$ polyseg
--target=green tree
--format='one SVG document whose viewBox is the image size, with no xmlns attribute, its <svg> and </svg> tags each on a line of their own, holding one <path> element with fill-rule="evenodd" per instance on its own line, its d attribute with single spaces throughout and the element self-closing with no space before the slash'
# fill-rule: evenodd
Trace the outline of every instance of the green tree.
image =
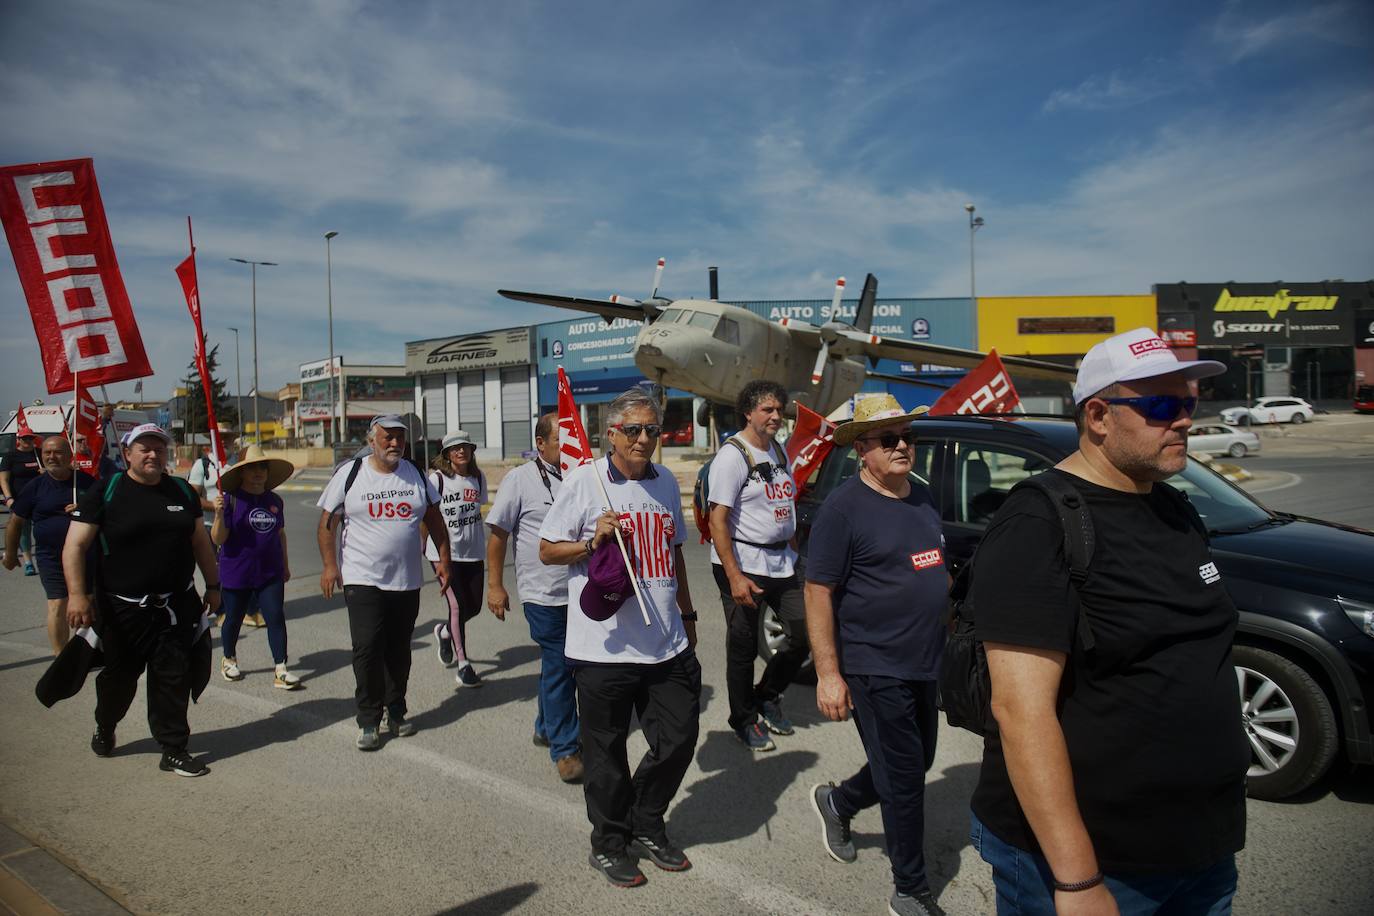
<svg viewBox="0 0 1374 916">
<path fill-rule="evenodd" d="M 212 384 L 211 391 L 217 422 L 222 426 L 239 429 L 239 421 L 236 398 L 227 395 L 227 382 L 218 376 L 218 345 L 208 350 L 206 360 Z M 187 367 L 186 387 L 187 395 L 185 423 L 185 441 L 189 442 L 192 434 L 207 432 L 205 401 L 201 380 L 194 356 Z"/>
</svg>

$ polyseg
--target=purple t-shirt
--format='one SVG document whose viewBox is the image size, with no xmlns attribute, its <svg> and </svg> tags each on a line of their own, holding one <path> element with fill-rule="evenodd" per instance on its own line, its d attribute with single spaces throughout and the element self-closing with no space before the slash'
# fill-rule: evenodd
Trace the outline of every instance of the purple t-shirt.
<svg viewBox="0 0 1374 916">
<path fill-rule="evenodd" d="M 284 576 L 284 568 L 281 535 L 284 524 L 284 504 L 281 498 L 269 491 L 255 496 L 240 489 L 225 495 L 225 523 L 230 535 L 220 549 L 219 562 L 221 583 L 224 588 L 259 588 Z"/>
</svg>

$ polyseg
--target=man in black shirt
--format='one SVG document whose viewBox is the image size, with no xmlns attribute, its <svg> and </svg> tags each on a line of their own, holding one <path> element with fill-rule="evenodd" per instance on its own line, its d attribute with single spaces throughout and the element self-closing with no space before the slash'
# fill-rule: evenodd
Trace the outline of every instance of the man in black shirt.
<svg viewBox="0 0 1374 916">
<path fill-rule="evenodd" d="M 62 554 L 70 594 L 67 619 L 73 628 L 92 625 L 93 608 L 79 586 L 86 573 L 86 551 L 99 540 L 102 555 L 96 580 L 99 626 L 106 662 L 97 679 L 96 731 L 90 743 L 95 754 L 106 757 L 113 751 L 115 729 L 133 701 L 139 675 L 147 669 L 148 718 L 151 732 L 162 748 L 160 769 L 184 776 L 200 776 L 209 770 L 187 752 L 191 653 L 203 608 L 215 613 L 221 600 L 214 550 L 201 522 L 200 500 L 184 480 L 165 474 L 170 436 L 154 424 L 143 424 L 126 434 L 123 451 L 128 470 L 91 489 L 81 497 Z M 197 565 L 205 579 L 207 594 L 204 604 L 195 591 L 193 576 Z"/>
<path fill-rule="evenodd" d="M 1085 579 L 1071 583 L 1058 512 L 1042 494 L 1024 488 L 1013 493 L 993 521 L 976 556 L 971 594 L 979 636 L 986 647 L 997 733 L 987 738 L 980 778 L 972 800 L 974 845 L 993 868 L 998 913 L 1228 913 L 1236 885 L 1235 853 L 1245 845 L 1245 775 L 1250 762 L 1230 657 L 1237 617 L 1189 502 L 1163 481 L 1185 467 L 1188 431 L 1196 401 L 1190 382 L 1225 371 L 1219 362 L 1180 362 L 1154 332 L 1143 327 L 1099 342 L 1084 358 L 1074 387 L 1080 449 L 1047 474 L 1059 475 L 1077 490 L 1089 511 L 1095 542 Z M 1081 613 L 1091 639 L 1076 630 Z"/>
<path fill-rule="evenodd" d="M 27 484 L 42 473 L 41 459 L 37 449 L 38 436 L 30 433 L 16 435 L 14 449 L 0 456 L 0 489 L 6 506 L 12 509 L 14 501 Z M 32 527 L 31 522 L 23 526 L 18 554 L 24 563 L 26 575 L 37 575 L 31 552 Z"/>
</svg>

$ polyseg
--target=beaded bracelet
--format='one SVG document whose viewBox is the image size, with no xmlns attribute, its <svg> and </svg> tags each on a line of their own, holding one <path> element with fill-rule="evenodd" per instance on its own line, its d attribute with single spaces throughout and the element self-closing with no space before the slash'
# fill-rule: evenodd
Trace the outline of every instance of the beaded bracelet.
<svg viewBox="0 0 1374 916">
<path fill-rule="evenodd" d="M 1054 886 L 1057 891 L 1068 892 L 1077 892 L 1087 890 L 1097 886 L 1103 883 L 1105 879 L 1103 873 L 1100 871 L 1091 877 L 1082 881 L 1071 883 L 1063 883 L 1056 880 L 1053 881 Z"/>
</svg>

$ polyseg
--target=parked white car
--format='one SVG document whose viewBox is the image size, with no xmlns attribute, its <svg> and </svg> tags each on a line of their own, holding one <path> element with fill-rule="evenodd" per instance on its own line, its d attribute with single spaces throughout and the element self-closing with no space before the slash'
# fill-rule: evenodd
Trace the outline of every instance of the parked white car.
<svg viewBox="0 0 1374 916">
<path fill-rule="evenodd" d="M 1258 398 L 1251 407 L 1232 407 L 1221 411 L 1221 418 L 1226 424 L 1235 425 L 1244 422 L 1244 417 L 1248 412 L 1251 423 L 1290 423 L 1299 424 L 1312 419 L 1316 412 L 1312 405 L 1302 399 L 1290 396 L 1268 396 Z"/>
<path fill-rule="evenodd" d="M 1256 433 L 1223 425 L 1192 426 L 1189 433 L 1188 450 L 1190 454 L 1215 456 L 1226 455 L 1236 458 L 1260 452 L 1262 442 Z"/>
</svg>

